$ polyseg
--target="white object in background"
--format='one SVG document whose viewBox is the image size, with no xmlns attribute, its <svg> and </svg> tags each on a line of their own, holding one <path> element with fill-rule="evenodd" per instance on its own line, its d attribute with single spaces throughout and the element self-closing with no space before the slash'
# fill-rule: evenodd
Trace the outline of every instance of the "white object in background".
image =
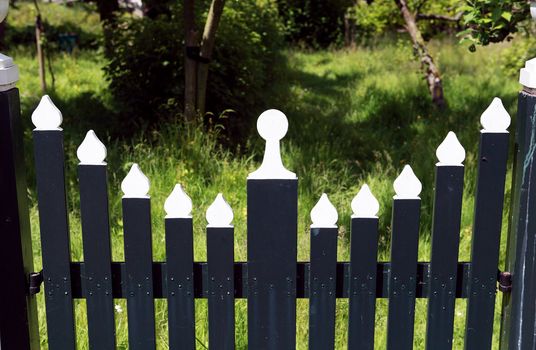
<svg viewBox="0 0 536 350">
<path fill-rule="evenodd" d="M 422 189 L 422 185 L 421 183 L 414 173 L 412 169 L 409 165 L 406 165 L 403 170 L 394 182 L 394 187 L 396 194 L 393 199 L 420 199 L 419 195 Z"/>
<path fill-rule="evenodd" d="M 530 6 L 530 11 L 532 19 L 536 21 L 536 1 L 531 1 Z"/>
<path fill-rule="evenodd" d="M 480 132 L 497 133 L 503 133 L 508 132 L 508 128 L 511 122 L 511 118 L 504 106 L 501 99 L 496 96 L 491 103 L 487 108 L 482 114 L 480 120 L 483 130 Z"/>
<path fill-rule="evenodd" d="M 61 111 L 56 107 L 48 95 L 44 95 L 41 99 L 39 104 L 32 114 L 32 122 L 35 126 L 35 130 L 62 130 L 60 127 L 63 120 Z"/>
<path fill-rule="evenodd" d="M 261 166 L 255 171 L 249 174 L 248 179 L 296 179 L 296 174 L 286 169 L 282 162 L 280 151 L 280 141 L 286 134 L 288 130 L 288 120 L 284 113 L 275 109 L 271 109 L 262 113 L 257 120 L 257 127 L 259 134 L 266 142 L 264 157 Z"/>
<path fill-rule="evenodd" d="M 436 151 L 436 155 L 439 161 L 437 164 L 439 166 L 463 166 L 462 162 L 464 161 L 466 155 L 465 150 L 457 138 L 454 132 L 450 131 L 447 135 L 443 142 L 439 145 Z"/>
<path fill-rule="evenodd" d="M 311 228 L 336 228 L 337 226 L 338 214 L 336 209 L 330 201 L 327 195 L 323 193 L 320 198 L 316 205 L 312 209 L 310 214 L 312 222 Z"/>
<path fill-rule="evenodd" d="M 93 130 L 89 130 L 86 135 L 83 141 L 80 145 L 77 150 L 77 156 L 79 160 L 81 165 L 106 165 L 105 159 L 107 154 L 107 150 L 105 146 L 98 138 Z"/>
<path fill-rule="evenodd" d="M 164 209 L 166 213 L 166 218 L 191 218 L 192 206 L 192 200 L 186 193 L 180 184 L 176 184 L 172 192 L 166 200 L 164 205 Z"/>
<path fill-rule="evenodd" d="M 6 55 L 0 53 L 0 91 L 6 91 L 11 89 L 15 87 L 16 83 L 19 79 L 19 71 L 18 67 L 14 62 L 12 58 Z"/>
<path fill-rule="evenodd" d="M 8 13 L 9 7 L 9 0 L 0 0 L 0 23 L 4 21 Z"/>
<path fill-rule="evenodd" d="M 231 207 L 226 201 L 221 193 L 219 193 L 213 203 L 209 207 L 206 212 L 206 219 L 208 223 L 207 227 L 217 227 L 221 228 L 228 227 L 233 227 L 231 223 L 234 217 L 234 215 Z"/>
<path fill-rule="evenodd" d="M 520 74 L 519 83 L 526 87 L 531 88 L 536 88 L 536 57 L 525 62 L 525 67 L 520 69 Z M 531 5 L 531 13 L 533 8 Z"/>
<path fill-rule="evenodd" d="M 139 164 L 134 163 L 131 168 L 129 172 L 122 182 L 121 184 L 121 188 L 124 194 L 123 198 L 149 198 L 148 194 L 150 187 L 150 182 L 146 175 L 142 172 L 138 165 Z"/>
<path fill-rule="evenodd" d="M 357 218 L 377 218 L 377 214 L 379 210 L 379 202 L 372 193 L 368 185 L 364 184 L 356 195 L 351 202 L 351 206 L 353 213 L 352 217 Z"/>
</svg>

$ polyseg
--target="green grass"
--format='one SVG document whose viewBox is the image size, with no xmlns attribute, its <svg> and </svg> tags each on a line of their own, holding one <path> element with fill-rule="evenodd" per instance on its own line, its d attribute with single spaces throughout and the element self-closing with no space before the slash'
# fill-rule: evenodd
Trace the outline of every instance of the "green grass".
<svg viewBox="0 0 536 350">
<path fill-rule="evenodd" d="M 422 226 L 419 244 L 419 260 L 429 260 L 435 150 L 450 129 L 455 131 L 467 151 L 466 174 L 459 259 L 469 261 L 480 115 L 494 96 L 500 96 L 513 116 L 518 85 L 515 78 L 502 73 L 498 62 L 503 46 L 488 47 L 473 54 L 447 40 L 433 43 L 432 50 L 443 72 L 448 108 L 439 112 L 431 106 L 426 88 L 406 41 L 402 40 L 355 51 L 304 52 L 288 51 L 288 70 L 274 84 L 271 106 L 285 112 L 290 120 L 289 133 L 282 143 L 284 163 L 300 177 L 298 259 L 305 262 L 309 256 L 309 213 L 322 192 L 326 192 L 339 211 L 339 261 L 349 260 L 349 239 L 350 201 L 364 182 L 368 183 L 380 202 L 380 260 L 389 260 L 391 202 L 393 194 L 392 183 L 404 164 L 410 164 L 423 183 L 422 204 Z M 187 128 L 179 123 L 160 126 L 158 130 L 142 132 L 130 140 L 118 141 L 109 137 L 104 121 L 114 115 L 113 104 L 101 68 L 105 61 L 93 51 L 81 51 L 76 56 L 54 55 L 52 62 L 57 81 L 51 95 L 64 114 L 72 256 L 74 260 L 83 260 L 76 172 L 76 148 L 83 138 L 85 130 L 93 128 L 107 145 L 110 176 L 110 216 L 114 260 L 123 260 L 123 242 L 119 184 L 133 162 L 137 162 L 151 180 L 154 260 L 165 261 L 163 226 L 163 203 L 177 181 L 182 183 L 194 202 L 195 260 L 206 260 L 204 225 L 204 213 L 218 192 L 223 192 L 235 212 L 235 260 L 246 260 L 246 200 L 245 179 L 261 162 L 263 145 L 254 131 L 238 152 L 224 148 L 215 141 L 216 137 L 197 128 Z M 28 169 L 30 176 L 31 219 L 36 270 L 41 268 L 38 220 L 33 177 L 29 118 L 40 97 L 36 62 L 32 52 L 21 48 L 6 53 L 13 56 L 21 69 L 20 89 L 26 130 Z M 300 299 L 298 303 L 298 349 L 307 349 L 308 303 Z M 337 306 L 337 350 L 346 347 L 347 300 L 339 300 Z M 415 327 L 415 348 L 422 349 L 425 340 L 426 300 L 418 300 Z M 237 304 L 237 349 L 247 349 L 246 303 L 240 300 Z M 379 300 L 376 325 L 377 349 L 385 349 L 387 300 Z M 157 339 L 160 350 L 167 347 L 166 302 L 157 301 Z M 456 309 L 454 349 L 462 349 L 466 301 L 458 300 Z M 200 344 L 208 344 L 206 302 L 200 299 L 197 303 L 197 335 Z M 77 331 L 80 349 L 87 349 L 85 303 L 76 302 Z M 127 349 L 127 319 L 125 311 L 116 314 L 119 349 Z M 46 349 L 46 327 L 42 292 L 38 298 L 42 346 Z M 501 249 L 504 257 L 506 225 L 505 219 Z M 125 301 L 116 302 L 126 310 Z"/>
</svg>

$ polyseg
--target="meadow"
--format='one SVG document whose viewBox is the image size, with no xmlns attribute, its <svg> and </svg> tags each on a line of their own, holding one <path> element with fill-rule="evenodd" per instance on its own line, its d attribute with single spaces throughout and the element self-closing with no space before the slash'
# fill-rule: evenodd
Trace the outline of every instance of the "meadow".
<svg viewBox="0 0 536 350">
<path fill-rule="evenodd" d="M 431 105 L 426 87 L 412 56 L 412 49 L 403 38 L 390 38 L 351 51 L 339 50 L 311 51 L 289 50 L 285 52 L 286 64 L 268 92 L 269 108 L 281 109 L 289 118 L 289 133 L 282 143 L 283 160 L 287 168 L 297 173 L 299 178 L 298 261 L 309 260 L 309 212 L 324 191 L 339 211 L 339 232 L 338 259 L 346 262 L 349 258 L 351 201 L 363 183 L 367 183 L 380 202 L 380 241 L 379 260 L 387 261 L 389 256 L 391 200 L 394 194 L 392 183 L 405 164 L 410 164 L 423 184 L 419 261 L 429 261 L 435 156 L 435 150 L 450 130 L 454 131 L 467 152 L 459 258 L 462 262 L 470 260 L 471 231 L 475 188 L 480 115 L 495 96 L 499 96 L 515 120 L 516 94 L 519 88 L 516 78 L 501 69 L 503 57 L 509 45 L 490 46 L 472 53 L 449 38 L 432 42 L 431 47 L 443 73 L 448 107 L 440 111 Z M 76 261 L 83 261 L 83 255 L 76 173 L 76 149 L 89 129 L 93 129 L 108 148 L 110 211 L 113 258 L 117 261 L 123 260 L 123 244 L 120 183 L 133 162 L 138 164 L 151 181 L 154 261 L 165 261 L 163 203 L 176 183 L 181 183 L 193 201 L 195 260 L 206 260 L 205 222 L 204 213 L 218 192 L 222 192 L 233 208 L 235 216 L 235 257 L 237 261 L 246 261 L 246 176 L 260 165 L 264 144 L 253 128 L 241 146 L 224 146 L 218 142 L 218 128 L 208 133 L 202 126 L 184 125 L 180 120 L 160 125 L 157 129 L 141 130 L 129 138 L 116 138 L 109 134 L 105 119 L 113 117 L 113 103 L 102 69 L 105 62 L 99 50 L 80 50 L 72 55 L 55 53 L 51 61 L 55 75 L 55 83 L 49 94 L 64 114 L 68 193 L 72 257 Z M 28 47 L 15 47 L 5 53 L 14 57 L 21 70 L 20 89 L 25 132 L 25 140 L 33 242 L 36 270 L 41 269 L 38 210 L 36 200 L 32 150 L 30 117 L 41 96 L 34 53 Z M 246 301 L 236 302 L 236 349 L 247 349 Z M 206 300 L 197 300 L 196 307 L 198 349 L 208 349 Z M 116 325 L 119 349 L 126 349 L 128 336 L 126 301 L 117 299 Z M 297 349 L 307 349 L 308 305 L 307 300 L 298 300 Z M 423 350 L 426 330 L 426 300 L 417 300 L 414 348 Z M 337 300 L 336 349 L 346 348 L 347 300 Z M 387 300 L 378 300 L 376 327 L 377 349 L 385 349 L 387 312 Z M 78 349 L 88 349 L 85 302 L 78 299 L 76 306 Z M 465 317 L 465 300 L 457 300 L 453 349 L 463 349 Z M 166 300 L 157 300 L 157 340 L 159 349 L 167 349 Z M 44 301 L 42 292 L 38 297 L 42 348 L 47 349 Z M 507 202 L 504 213 L 501 256 L 504 260 L 508 210 Z M 498 336 L 501 297 L 498 293 L 495 332 Z M 509 170 L 505 195 L 508 201 L 512 174 Z"/>
</svg>

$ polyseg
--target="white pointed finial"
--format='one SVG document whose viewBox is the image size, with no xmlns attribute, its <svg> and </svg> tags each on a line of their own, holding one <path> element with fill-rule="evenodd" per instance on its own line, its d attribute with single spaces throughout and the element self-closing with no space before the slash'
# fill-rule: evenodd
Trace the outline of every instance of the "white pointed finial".
<svg viewBox="0 0 536 350">
<path fill-rule="evenodd" d="M 257 128 L 260 135 L 266 142 L 264 157 L 261 166 L 255 171 L 249 174 L 248 179 L 296 179 L 296 174 L 286 169 L 283 164 L 281 158 L 279 141 L 286 135 L 288 128 L 288 121 L 286 116 L 280 111 L 273 108 L 262 113 L 257 120 Z"/>
<path fill-rule="evenodd" d="M 352 217 L 357 218 L 377 218 L 377 214 L 379 210 L 379 202 L 372 193 L 368 185 L 364 184 L 359 191 L 356 196 L 352 199 L 351 205 L 353 212 Z"/>
<path fill-rule="evenodd" d="M 406 165 L 403 170 L 394 182 L 394 187 L 396 194 L 394 197 L 396 199 L 419 199 L 419 195 L 422 189 L 422 185 L 421 183 L 414 173 L 412 169 L 409 165 Z"/>
<path fill-rule="evenodd" d="M 450 131 L 447 135 L 443 142 L 439 145 L 436 151 L 436 155 L 439 161 L 437 164 L 439 166 L 463 166 L 462 162 L 464 161 L 466 155 L 465 150 L 457 138 L 454 132 Z"/>
<path fill-rule="evenodd" d="M 93 130 L 89 130 L 86 135 L 83 141 L 80 145 L 77 150 L 77 156 L 80 162 L 79 164 L 86 165 L 105 165 L 105 159 L 107 154 L 107 150 L 103 143 L 100 141 Z"/>
<path fill-rule="evenodd" d="M 496 96 L 491 103 L 481 116 L 480 121 L 483 128 L 482 132 L 495 133 L 503 133 L 508 132 L 507 130 L 511 122 L 511 118 L 504 106 L 501 99 Z"/>
<path fill-rule="evenodd" d="M 180 184 L 176 184 L 172 192 L 166 200 L 164 206 L 166 214 L 166 218 L 191 218 L 192 206 L 192 201 L 190 197 L 185 192 Z"/>
<path fill-rule="evenodd" d="M 330 228 L 337 227 L 338 214 L 336 209 L 330 201 L 327 195 L 323 193 L 320 198 L 316 205 L 312 209 L 310 214 L 312 222 L 311 228 Z"/>
<path fill-rule="evenodd" d="M 148 194 L 150 187 L 150 181 L 141 170 L 136 162 L 132 166 L 128 174 L 123 180 L 121 184 L 121 188 L 124 194 L 123 198 L 149 198 Z"/>
<path fill-rule="evenodd" d="M 32 114 L 32 122 L 35 126 L 35 130 L 61 130 L 60 126 L 63 120 L 61 111 L 56 107 L 48 95 L 44 95 L 41 99 L 39 104 Z"/>
<path fill-rule="evenodd" d="M 208 223 L 207 227 L 232 227 L 232 222 L 234 215 L 231 207 L 226 201 L 221 193 L 219 193 L 213 203 L 209 207 L 206 212 L 206 219 Z"/>
</svg>

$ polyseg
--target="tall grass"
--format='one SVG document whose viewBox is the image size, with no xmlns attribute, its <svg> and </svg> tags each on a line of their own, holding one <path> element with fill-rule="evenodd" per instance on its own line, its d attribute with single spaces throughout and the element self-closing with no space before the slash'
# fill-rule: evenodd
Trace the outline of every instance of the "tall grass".
<svg viewBox="0 0 536 350">
<path fill-rule="evenodd" d="M 285 111 L 289 119 L 289 132 L 282 145 L 284 163 L 299 176 L 299 205 L 298 258 L 304 262 L 309 256 L 309 212 L 322 192 L 326 192 L 339 211 L 339 261 L 349 260 L 349 241 L 350 201 L 363 183 L 368 183 L 380 202 L 380 260 L 389 260 L 391 199 L 393 195 L 392 183 L 404 164 L 410 164 L 423 183 L 422 204 L 422 225 L 419 244 L 419 260 L 429 260 L 435 150 L 450 129 L 455 131 L 467 151 L 465 187 L 459 258 L 469 260 L 480 114 L 495 96 L 500 96 L 513 116 L 517 85 L 515 79 L 504 76 L 497 67 L 496 57 L 501 55 L 502 46 L 490 47 L 471 54 L 447 40 L 433 43 L 432 49 L 443 71 L 448 108 L 440 112 L 432 106 L 418 66 L 412 60 L 410 47 L 406 41 L 391 42 L 372 48 L 360 48 L 354 51 L 305 52 L 289 51 L 287 68 L 284 75 L 273 83 L 272 107 Z M 65 116 L 68 197 L 72 255 L 73 260 L 83 260 L 75 152 L 87 128 L 93 128 L 108 146 L 111 233 L 114 260 L 123 260 L 123 243 L 120 183 L 131 164 L 137 162 L 151 180 L 154 261 L 165 261 L 163 222 L 163 202 L 177 181 L 182 183 L 194 202 L 194 230 L 195 260 L 206 260 L 204 212 L 218 192 L 223 192 L 235 211 L 235 255 L 237 260 L 246 260 L 246 200 L 245 181 L 247 174 L 257 168 L 262 158 L 263 145 L 253 130 L 238 152 L 219 146 L 215 134 L 205 132 L 203 128 L 187 127 L 180 123 L 163 125 L 158 130 L 141 132 L 129 141 L 111 140 L 101 121 L 114 114 L 101 69 L 104 60 L 95 52 L 81 52 L 77 56 L 57 55 L 53 60 L 57 81 L 52 95 Z M 38 219 L 33 178 L 29 117 L 40 96 L 33 53 L 21 49 L 11 53 L 21 68 L 20 86 L 26 130 L 27 153 L 30 188 L 32 233 L 36 270 L 41 268 Z M 196 304 L 198 349 L 203 349 L 208 345 L 206 300 L 198 300 Z M 297 349 L 307 349 L 308 302 L 301 299 L 298 303 Z M 339 300 L 337 304 L 336 349 L 346 348 L 347 300 Z M 424 348 L 426 324 L 426 300 L 418 300 L 415 327 L 415 348 Z M 238 301 L 237 306 L 237 349 L 247 349 L 246 301 Z M 387 300 L 378 300 L 376 328 L 377 349 L 385 349 Z M 166 302 L 157 301 L 157 338 L 159 350 L 167 347 Z M 76 303 L 78 349 L 88 349 L 84 301 Z M 117 300 L 123 311 L 116 313 L 119 349 L 126 349 L 128 336 L 126 302 Z M 466 301 L 458 300 L 456 311 L 454 349 L 462 349 Z M 46 328 L 43 296 L 38 296 L 42 346 L 46 349 Z M 500 249 L 504 253 L 506 219 Z"/>
</svg>

